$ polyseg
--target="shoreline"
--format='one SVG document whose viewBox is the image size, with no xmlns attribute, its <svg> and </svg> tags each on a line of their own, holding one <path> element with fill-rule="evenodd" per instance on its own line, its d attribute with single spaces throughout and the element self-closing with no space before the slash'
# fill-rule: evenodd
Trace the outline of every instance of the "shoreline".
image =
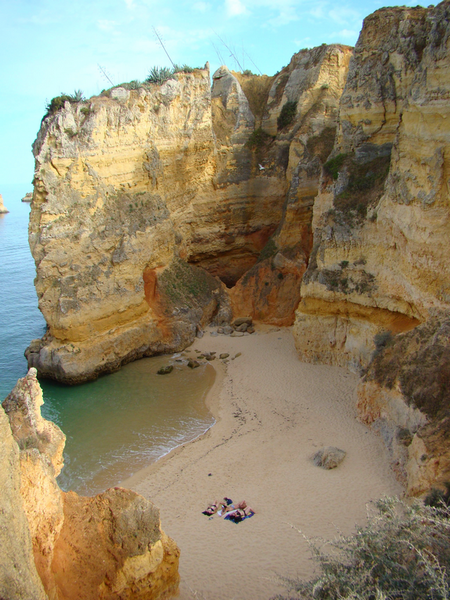
<svg viewBox="0 0 450 600">
<path fill-rule="evenodd" d="M 220 419 L 219 409 L 220 407 L 220 395 L 223 382 L 226 375 L 225 365 L 218 362 L 217 366 L 213 361 L 209 364 L 214 367 L 215 376 L 213 384 L 206 394 L 204 401 L 206 407 L 213 417 L 213 423 L 208 426 L 206 430 L 187 442 L 183 442 L 171 449 L 149 465 L 140 469 L 128 477 L 117 484 L 117 486 L 127 488 L 134 489 L 134 486 L 138 486 L 156 471 L 165 464 L 166 461 L 173 458 L 182 451 L 182 449 L 202 439 L 210 434 L 212 429 L 216 426 Z M 193 348 L 195 342 L 189 348 Z"/>
<path fill-rule="evenodd" d="M 400 495 L 403 490 L 391 471 L 386 451 L 380 438 L 356 420 L 355 393 L 358 377 L 341 368 L 301 363 L 295 350 L 291 328 L 257 328 L 256 333 L 245 337 L 210 336 L 208 330 L 203 339 L 197 339 L 188 350 L 227 352 L 233 357 L 239 351 L 242 355 L 222 366 L 213 360 L 217 375 L 205 401 L 216 423 L 195 440 L 182 445 L 121 483 L 148 498 L 160 508 L 162 528 L 180 546 L 180 600 L 256 600 L 267 600 L 276 594 L 285 592 L 280 577 L 311 577 L 314 568 L 307 544 L 299 531 L 311 538 L 318 536 L 330 539 L 340 532 L 346 535 L 365 522 L 367 503 L 384 495 Z M 210 519 L 202 514 L 208 504 L 225 496 L 236 502 L 244 500 L 257 512 L 252 518 L 236 525 L 217 516 Z M 345 460 L 337 469 L 326 471 L 313 465 L 311 457 L 318 448 L 330 445 L 338 446 L 347 452 Z"/>
</svg>

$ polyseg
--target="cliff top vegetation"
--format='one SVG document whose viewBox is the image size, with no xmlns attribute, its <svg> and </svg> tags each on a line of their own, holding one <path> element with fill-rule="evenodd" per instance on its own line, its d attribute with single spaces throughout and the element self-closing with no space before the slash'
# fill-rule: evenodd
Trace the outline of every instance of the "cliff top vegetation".
<svg viewBox="0 0 450 600">
<path fill-rule="evenodd" d="M 309 542 L 314 559 L 319 564 L 321 573 L 308 582 L 289 579 L 285 581 L 291 593 L 288 597 L 280 595 L 272 600 L 388 600 L 449 599 L 450 537 L 450 511 L 443 502 L 437 507 L 428 506 L 419 501 L 409 505 L 397 498 L 385 498 L 376 502 L 376 512 L 370 516 L 367 526 L 358 529 L 356 534 L 346 537 L 341 535 L 331 542 L 320 540 Z M 330 549 L 327 553 L 323 549 L 324 544 Z"/>
</svg>

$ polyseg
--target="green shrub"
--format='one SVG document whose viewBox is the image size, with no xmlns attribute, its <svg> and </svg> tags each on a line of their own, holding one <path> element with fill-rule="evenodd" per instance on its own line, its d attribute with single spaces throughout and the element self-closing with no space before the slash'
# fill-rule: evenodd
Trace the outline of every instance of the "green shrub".
<svg viewBox="0 0 450 600">
<path fill-rule="evenodd" d="M 426 506 L 430 506 L 436 508 L 440 508 L 444 505 L 448 507 L 450 503 L 450 482 L 444 482 L 445 490 L 438 489 L 433 487 L 429 492 L 426 497 L 424 501 Z"/>
<path fill-rule="evenodd" d="M 133 80 L 129 82 L 122 83 L 113 87 L 122 87 L 128 90 L 137 90 L 142 87 L 143 87 L 143 83 L 139 80 Z"/>
<path fill-rule="evenodd" d="M 147 83 L 151 83 L 160 85 L 173 78 L 176 73 L 191 73 L 195 71 L 195 69 L 185 64 L 181 66 L 175 64 L 173 68 L 165 67 L 153 67 L 150 71 L 148 76 L 145 81 Z"/>
<path fill-rule="evenodd" d="M 277 124 L 278 130 L 282 130 L 292 123 L 295 118 L 297 110 L 297 102 L 287 101 L 283 106 L 279 116 L 277 120 Z"/>
<path fill-rule="evenodd" d="M 78 103 L 84 101 L 85 99 L 81 90 L 75 90 L 73 94 L 67 94 L 61 93 L 61 95 L 53 98 L 46 106 L 46 113 L 43 118 L 44 119 L 50 115 L 56 114 L 60 109 L 64 107 L 65 102 L 67 101 L 71 103 Z"/>
<path fill-rule="evenodd" d="M 345 153 L 341 153 L 329 160 L 324 164 L 324 168 L 327 173 L 332 176 L 334 180 L 337 180 L 341 169 L 347 156 Z"/>
<path fill-rule="evenodd" d="M 145 81 L 148 83 L 152 83 L 160 85 L 172 78 L 173 74 L 172 69 L 165 67 L 153 67 L 149 73 L 149 74 Z"/>
<path fill-rule="evenodd" d="M 318 156 L 322 163 L 324 163 L 333 149 L 336 131 L 336 127 L 325 127 L 320 134 L 308 138 L 306 146 L 311 155 Z"/>
<path fill-rule="evenodd" d="M 195 70 L 195 68 L 191 67 L 190 66 L 185 64 L 181 66 L 180 66 L 176 64 L 175 65 L 173 69 L 173 74 L 178 73 L 187 73 L 185 74 L 193 73 Z"/>
<path fill-rule="evenodd" d="M 257 128 L 259 129 L 254 130 L 247 141 L 246 146 L 252 150 L 256 150 L 261 148 L 272 141 L 273 141 L 274 137 L 262 130 L 262 128 Z"/>
<path fill-rule="evenodd" d="M 261 262 L 269 258 L 271 258 L 278 252 L 278 248 L 273 238 L 270 238 L 262 250 L 258 258 L 257 262 Z"/>
<path fill-rule="evenodd" d="M 67 136 L 71 138 L 76 136 L 77 134 L 78 133 L 71 128 L 65 128 L 65 130 L 64 130 Z"/>
<path fill-rule="evenodd" d="M 450 513 L 443 503 L 439 508 L 428 507 L 417 501 L 409 505 L 396 498 L 385 498 L 376 503 L 377 512 L 369 518 L 368 525 L 357 530 L 356 534 L 348 537 L 341 536 L 326 544 L 334 551 L 327 555 L 322 549 L 325 540 L 310 543 L 310 547 L 321 572 L 312 581 L 285 580 L 290 593 L 289 600 L 299 599 L 334 600 L 436 600 L 449 599 L 450 538 Z M 287 600 L 286 596 L 278 595 L 276 600 Z"/>
<path fill-rule="evenodd" d="M 166 297 L 167 305 L 166 309 L 169 313 L 175 306 L 182 307 L 180 306 L 194 307 L 203 304 L 209 300 L 214 289 L 218 289 L 218 284 L 214 277 L 202 269 L 184 262 L 180 259 L 176 259 L 162 273 L 158 278 L 158 284 L 160 292 Z"/>
<path fill-rule="evenodd" d="M 252 76 L 253 74 L 253 73 L 250 69 L 246 69 L 241 73 L 245 76 Z"/>
</svg>

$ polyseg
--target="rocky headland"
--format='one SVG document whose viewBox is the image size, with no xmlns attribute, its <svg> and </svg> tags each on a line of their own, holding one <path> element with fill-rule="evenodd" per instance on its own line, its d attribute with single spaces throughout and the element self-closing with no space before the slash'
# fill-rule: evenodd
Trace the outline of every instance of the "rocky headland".
<svg viewBox="0 0 450 600">
<path fill-rule="evenodd" d="M 396 474 L 411 495 L 421 495 L 450 479 L 449 437 L 450 325 L 449 174 L 450 0 L 428 8 L 386 7 L 367 17 L 355 49 L 335 44 L 301 51 L 274 77 L 246 75 L 222 67 L 210 77 L 208 65 L 157 84 L 114 88 L 85 102 L 64 97 L 45 114 L 34 148 L 36 164 L 29 236 L 37 271 L 36 291 L 48 328 L 44 338 L 32 342 L 26 352 L 29 364 L 42 376 L 73 384 L 92 379 L 140 357 L 184 349 L 211 323 L 230 334 L 236 317 L 251 317 L 253 322 L 292 327 L 300 361 L 348 367 L 360 376 L 357 405 L 360 419 L 381 434 Z M 90 499 L 60 492 L 54 480 L 61 465 L 63 434 L 31 408 L 40 392 L 32 370 L 3 404 L 10 421 L 1 413 L 5 492 L 0 533 L 15 550 L 5 561 L 10 597 L 73 598 L 73 584 L 83 572 L 84 597 L 140 597 L 140 580 L 156 581 L 157 595 L 176 590 L 177 548 L 160 532 L 158 510 L 135 494 L 119 488 Z M 126 537 L 142 517 L 142 539 Z"/>
<path fill-rule="evenodd" d="M 7 208 L 4 206 L 3 199 L 2 195 L 0 193 L 0 214 L 4 214 L 9 212 Z"/>
<path fill-rule="evenodd" d="M 42 418 L 39 407 L 43 404 L 42 392 L 36 377 L 36 370 L 32 368 L 24 378 L 19 380 L 0 408 L 0 428 L 2 493 L 0 497 L 0 537 L 2 552 L 0 567 L 0 596 L 6 600 L 54 600 L 138 598 L 159 599 L 173 596 L 179 587 L 178 563 L 179 551 L 176 545 L 160 528 L 159 510 L 149 501 L 129 490 L 114 488 L 92 498 L 81 497 L 73 492 L 63 493 L 55 480 L 63 466 L 62 455 L 66 438 L 57 425 Z"/>
<path fill-rule="evenodd" d="M 412 493 L 422 493 L 432 480 L 445 478 L 446 464 L 427 443 L 431 423 L 442 422 L 440 410 L 429 413 L 401 383 L 400 371 L 408 368 L 408 357 L 399 358 L 398 374 L 380 382 L 373 374 L 373 362 L 413 335 L 419 353 L 439 342 L 446 354 L 445 336 L 435 333 L 446 327 L 450 308 L 448 151 L 450 140 L 448 97 L 450 90 L 448 43 L 450 3 L 446 1 L 433 8 L 384 8 L 367 17 L 355 49 L 339 45 L 323 46 L 295 53 L 289 65 L 272 77 L 235 73 L 222 66 L 210 78 L 209 67 L 175 75 L 165 83 L 142 86 L 137 89 L 115 88 L 87 101 L 63 101 L 45 116 L 34 147 L 36 166 L 30 224 L 30 246 L 36 262 L 38 303 L 49 327 L 43 339 L 33 341 L 25 354 L 42 376 L 78 384 L 136 358 L 186 348 L 209 322 L 227 328 L 233 318 L 246 315 L 263 324 L 292 325 L 300 360 L 348 367 L 363 376 L 360 393 L 361 418 L 380 427 L 391 450 L 399 430 L 409 429 L 412 443 L 392 452 L 393 462 Z M 434 402 L 444 404 L 447 385 L 441 384 Z M 441 380 L 445 365 L 436 360 L 430 367 Z M 410 420 L 397 411 L 399 401 L 406 413 L 421 413 Z M 419 337 L 422 327 L 437 334 Z M 412 482 L 411 470 L 422 474 Z"/>
<path fill-rule="evenodd" d="M 21 202 L 30 203 L 31 203 L 33 197 L 33 193 L 31 192 L 27 192 L 23 198 L 22 197 Z"/>
</svg>

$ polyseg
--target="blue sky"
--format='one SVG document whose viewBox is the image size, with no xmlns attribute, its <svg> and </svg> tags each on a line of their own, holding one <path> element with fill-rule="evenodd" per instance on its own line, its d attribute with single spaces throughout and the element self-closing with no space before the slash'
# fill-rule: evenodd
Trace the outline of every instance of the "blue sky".
<svg viewBox="0 0 450 600">
<path fill-rule="evenodd" d="M 47 102 L 54 96 L 80 89 L 89 97 L 111 86 L 97 65 L 104 69 L 114 84 L 135 79 L 144 80 L 152 66 L 171 66 L 169 61 L 157 39 L 153 27 L 160 35 L 174 63 L 202 66 L 209 60 L 212 73 L 223 61 L 231 68 L 240 69 L 226 47 L 231 49 L 243 67 L 272 75 L 288 63 L 293 54 L 303 48 L 328 43 L 356 44 L 363 18 L 380 7 L 397 3 L 374 0 L 316 0 L 132 0 L 0 0 L 0 36 L 2 47 L 2 92 L 0 96 L 0 194 L 2 184 L 29 184 L 30 191 L 34 167 L 31 145 L 36 136 Z M 406 4 L 418 5 L 415 0 Z"/>
</svg>

